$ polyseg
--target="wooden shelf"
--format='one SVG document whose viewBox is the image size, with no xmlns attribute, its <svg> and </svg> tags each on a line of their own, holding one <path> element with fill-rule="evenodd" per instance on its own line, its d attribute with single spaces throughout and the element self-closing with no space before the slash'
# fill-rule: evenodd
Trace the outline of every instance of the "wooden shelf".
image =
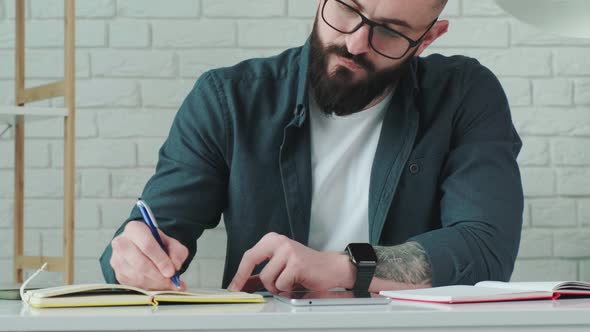
<svg viewBox="0 0 590 332">
<path fill-rule="evenodd" d="M 24 280 L 24 271 L 38 268 L 44 260 L 50 264 L 50 270 L 63 272 L 64 284 L 72 284 L 74 280 L 74 222 L 75 210 L 74 206 L 75 196 L 75 66 L 75 0 L 62 0 L 64 4 L 64 76 L 62 80 L 33 87 L 26 88 L 25 71 L 25 25 L 26 17 L 25 10 L 26 0 L 16 0 L 14 5 L 15 11 L 15 78 L 15 106 L 0 105 L 0 132 L 4 131 L 5 124 L 13 125 L 14 155 L 14 238 L 13 244 L 14 250 L 14 281 L 21 284 Z M 26 123 L 31 121 L 53 119 L 59 119 L 63 120 L 64 156 L 64 192 L 63 257 L 39 257 L 25 256 L 24 233 L 24 190 L 25 176 L 24 171 L 25 131 Z M 50 99 L 57 97 L 64 97 L 64 108 L 42 107 L 35 107 L 33 102 Z"/>
<path fill-rule="evenodd" d="M 26 106 L 22 107 L 6 105 L 2 105 L 4 106 L 0 106 L 0 124 L 8 124 L 15 125 L 15 120 L 17 115 L 25 115 L 25 122 L 43 120 L 54 118 L 63 118 L 68 116 L 68 111 L 66 108 L 46 107 L 34 107 Z"/>
</svg>

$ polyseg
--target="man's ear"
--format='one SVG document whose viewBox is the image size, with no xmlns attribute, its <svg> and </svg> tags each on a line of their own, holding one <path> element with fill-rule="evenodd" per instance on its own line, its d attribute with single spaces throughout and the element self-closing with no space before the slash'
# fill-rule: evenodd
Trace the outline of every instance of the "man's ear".
<svg viewBox="0 0 590 332">
<path fill-rule="evenodd" d="M 437 39 L 448 31 L 449 24 L 449 20 L 440 20 L 434 24 L 434 25 L 422 40 L 414 56 L 419 56 L 423 51 Z"/>
</svg>

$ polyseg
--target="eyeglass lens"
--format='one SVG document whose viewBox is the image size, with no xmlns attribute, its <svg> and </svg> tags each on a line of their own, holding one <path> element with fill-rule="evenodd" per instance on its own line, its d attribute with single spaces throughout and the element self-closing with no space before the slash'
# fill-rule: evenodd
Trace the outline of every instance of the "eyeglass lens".
<svg viewBox="0 0 590 332">
<path fill-rule="evenodd" d="M 363 19 L 359 12 L 355 10 L 349 0 L 340 1 L 334 0 L 328 0 L 324 5 L 322 15 L 326 23 L 336 30 L 343 33 L 354 33 L 363 23 Z M 398 58 L 403 57 L 410 47 L 410 42 L 397 33 L 384 27 L 377 25 L 373 27 L 373 31 L 371 36 L 370 43 L 374 50 L 387 57 L 394 58 Z"/>
</svg>

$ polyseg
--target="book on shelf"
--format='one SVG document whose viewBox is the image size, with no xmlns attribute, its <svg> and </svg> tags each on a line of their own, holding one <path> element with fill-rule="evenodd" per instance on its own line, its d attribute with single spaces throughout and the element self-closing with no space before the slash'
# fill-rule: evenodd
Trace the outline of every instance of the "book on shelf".
<svg viewBox="0 0 590 332">
<path fill-rule="evenodd" d="M 157 305 L 161 304 L 202 303 L 256 303 L 265 302 L 261 295 L 242 292 L 232 292 L 221 289 L 197 289 L 189 291 L 150 291 L 131 286 L 115 284 L 76 284 L 24 291 L 23 301 L 32 307 L 39 308 L 82 307 L 109 306 Z"/>
<path fill-rule="evenodd" d="M 530 282 L 511 282 L 489 281 L 483 281 L 473 285 L 457 285 L 428 288 L 405 290 L 391 290 L 381 291 L 380 294 L 396 300 L 403 300 L 442 303 L 464 303 L 529 300 L 551 299 L 555 299 L 566 296 L 583 297 L 590 297 L 590 282 L 574 281 Z"/>
</svg>

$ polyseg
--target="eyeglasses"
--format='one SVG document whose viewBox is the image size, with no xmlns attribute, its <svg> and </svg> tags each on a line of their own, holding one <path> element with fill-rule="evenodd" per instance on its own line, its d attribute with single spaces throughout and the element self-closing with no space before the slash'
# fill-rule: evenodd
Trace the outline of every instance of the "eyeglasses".
<svg viewBox="0 0 590 332">
<path fill-rule="evenodd" d="M 438 17 L 432 22 L 424 33 L 416 40 L 411 39 L 403 34 L 384 25 L 370 20 L 350 5 L 340 0 L 325 0 L 322 9 L 322 17 L 325 23 L 337 31 L 344 34 L 351 34 L 357 31 L 365 24 L 370 25 L 369 38 L 369 43 L 372 49 L 379 54 L 390 59 L 398 60 L 402 58 L 407 54 L 409 50 L 419 45 L 422 40 L 438 20 Z"/>
</svg>

